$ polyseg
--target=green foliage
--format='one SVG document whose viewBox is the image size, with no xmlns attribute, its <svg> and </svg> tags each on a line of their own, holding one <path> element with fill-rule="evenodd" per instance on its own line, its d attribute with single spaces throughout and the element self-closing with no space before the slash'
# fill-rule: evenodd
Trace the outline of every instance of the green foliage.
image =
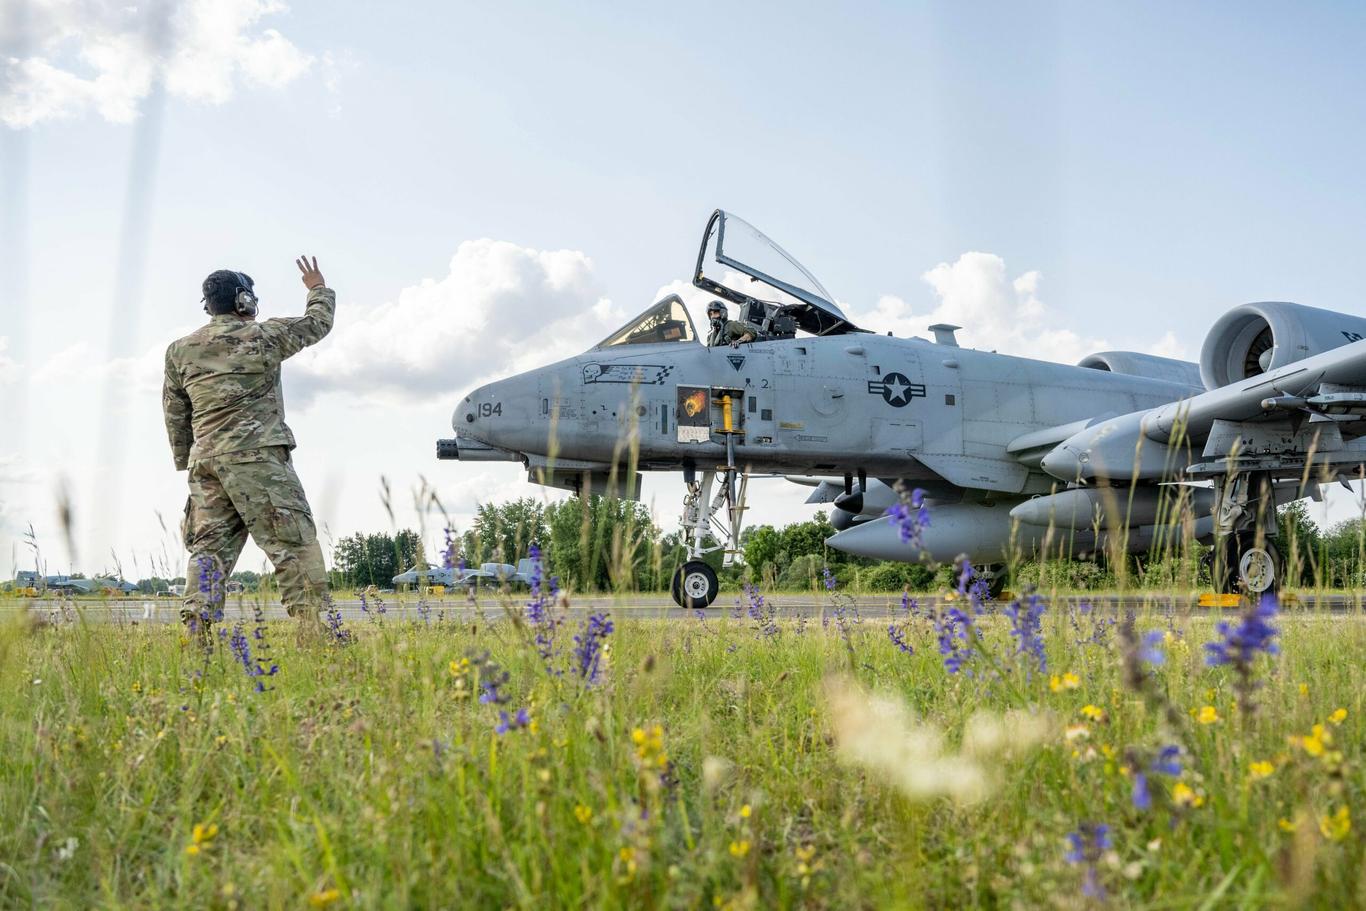
<svg viewBox="0 0 1366 911">
<path fill-rule="evenodd" d="M 488 562 L 515 564 L 528 553 L 530 544 L 547 540 L 546 506 L 533 498 L 527 497 L 500 504 L 483 503 L 478 506 L 471 528 L 463 537 L 463 553 L 467 564 L 473 566 Z"/>
<path fill-rule="evenodd" d="M 929 567 L 919 564 L 884 561 L 858 572 L 856 586 L 861 590 L 874 592 L 899 591 L 908 588 L 913 591 L 929 591 L 935 582 L 935 571 Z"/>
<path fill-rule="evenodd" d="M 1114 586 L 1114 579 L 1104 566 L 1092 561 L 1058 559 L 1053 561 L 1023 563 L 1016 569 L 1014 580 L 1017 587 L 1032 586 L 1045 591 L 1059 590 L 1066 591 L 1080 591 Z"/>
<path fill-rule="evenodd" d="M 817 554 L 806 554 L 798 556 L 786 564 L 778 578 L 778 587 L 791 590 L 814 590 L 822 585 L 822 570 L 825 564 L 822 556 Z"/>
<path fill-rule="evenodd" d="M 586 498 L 574 497 L 547 507 L 546 518 L 549 528 L 548 562 L 552 572 L 560 577 L 561 584 L 578 591 L 633 591 L 645 588 L 658 589 L 668 582 L 661 582 L 662 562 L 659 558 L 659 530 L 652 524 L 647 507 L 637 501 L 599 496 Z"/>
<path fill-rule="evenodd" d="M 391 587 L 393 577 L 419 562 L 422 550 L 420 538 L 415 531 L 403 530 L 394 535 L 386 533 L 368 534 L 358 533 L 338 540 L 333 549 L 334 565 L 348 587 L 362 588 L 373 585 L 382 588 Z"/>
</svg>

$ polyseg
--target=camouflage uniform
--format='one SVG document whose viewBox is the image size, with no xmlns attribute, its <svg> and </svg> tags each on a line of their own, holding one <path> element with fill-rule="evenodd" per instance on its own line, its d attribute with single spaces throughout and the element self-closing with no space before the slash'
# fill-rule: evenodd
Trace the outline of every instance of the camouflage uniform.
<svg viewBox="0 0 1366 911">
<path fill-rule="evenodd" d="M 214 315 L 206 325 L 167 347 L 162 407 L 177 470 L 189 469 L 189 496 L 182 525 L 184 544 L 190 551 L 183 616 L 215 617 L 222 609 L 224 581 L 235 565 L 249 532 L 276 569 L 283 605 L 290 615 L 316 619 L 329 586 L 310 508 L 289 456 L 296 441 L 285 422 L 280 377 L 282 361 L 323 338 L 333 325 L 336 293 L 324 286 L 311 289 L 304 317 L 256 321 L 232 315 Z"/>
<path fill-rule="evenodd" d="M 734 341 L 738 341 L 748 335 L 753 335 L 752 330 L 744 323 L 734 320 L 727 320 L 720 326 L 713 326 L 707 342 L 708 347 L 715 347 L 729 344 Z"/>
</svg>

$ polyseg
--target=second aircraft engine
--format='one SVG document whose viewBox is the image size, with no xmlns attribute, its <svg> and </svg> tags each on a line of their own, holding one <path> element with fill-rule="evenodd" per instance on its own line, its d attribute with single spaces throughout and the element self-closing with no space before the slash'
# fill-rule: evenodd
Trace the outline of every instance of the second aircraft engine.
<svg viewBox="0 0 1366 911">
<path fill-rule="evenodd" d="M 1143 353 L 1126 351 L 1107 351 L 1090 354 L 1077 364 L 1081 367 L 1128 375 L 1198 386 L 1201 382 L 1199 366 L 1190 362 Z"/>
<path fill-rule="evenodd" d="M 1214 389 L 1258 375 L 1310 356 L 1366 338 L 1366 318 L 1285 302 L 1256 302 L 1238 306 L 1227 313 L 1214 324 L 1205 339 L 1200 356 L 1200 375 L 1207 389 Z"/>
</svg>

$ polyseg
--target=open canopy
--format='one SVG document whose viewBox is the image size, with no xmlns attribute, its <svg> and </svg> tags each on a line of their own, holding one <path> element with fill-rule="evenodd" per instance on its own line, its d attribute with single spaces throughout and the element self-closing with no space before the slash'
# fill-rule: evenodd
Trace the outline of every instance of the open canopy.
<svg viewBox="0 0 1366 911">
<path fill-rule="evenodd" d="M 798 328 L 815 335 L 827 335 L 863 331 L 853 324 L 833 301 L 833 297 L 809 271 L 761 232 L 739 217 L 717 209 L 708 222 L 700 250 L 693 282 L 695 286 L 744 307 L 754 302 L 780 305 L 784 313 L 794 318 Z"/>
</svg>

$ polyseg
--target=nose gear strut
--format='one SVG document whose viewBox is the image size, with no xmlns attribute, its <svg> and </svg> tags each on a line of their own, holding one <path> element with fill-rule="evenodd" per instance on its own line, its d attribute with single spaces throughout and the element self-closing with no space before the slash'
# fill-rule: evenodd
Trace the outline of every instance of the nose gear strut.
<svg viewBox="0 0 1366 911">
<path fill-rule="evenodd" d="M 736 404 L 742 395 L 741 390 L 713 390 L 712 407 L 720 410 L 720 426 L 712 431 L 725 437 L 726 463 L 703 471 L 699 481 L 691 471 L 684 474 L 686 487 L 682 524 L 689 537 L 687 560 L 676 570 L 672 580 L 671 593 L 676 603 L 687 608 L 705 608 L 714 601 L 719 591 L 719 584 L 715 572 L 702 558 L 707 554 L 722 551 L 722 566 L 731 566 L 740 552 L 739 541 L 746 505 L 748 472 L 740 470 L 736 460 L 736 438 L 745 432 L 735 424 Z M 717 543 L 709 545 L 705 543 L 709 534 Z M 718 516 L 725 507 L 724 521 Z M 718 474 L 721 484 L 716 484 Z"/>
</svg>

